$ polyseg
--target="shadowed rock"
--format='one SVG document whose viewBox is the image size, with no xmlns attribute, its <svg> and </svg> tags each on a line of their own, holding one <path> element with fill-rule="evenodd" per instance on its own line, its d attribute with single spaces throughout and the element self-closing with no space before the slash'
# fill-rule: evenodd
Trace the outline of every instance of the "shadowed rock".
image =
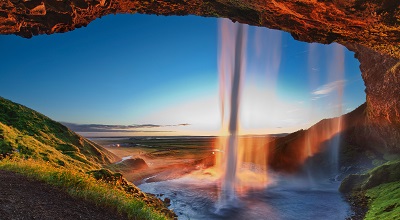
<svg viewBox="0 0 400 220">
<path fill-rule="evenodd" d="M 222 0 L 193 0 L 189 1 L 183 0 L 166 1 L 158 0 L 80 0 L 65 1 L 37 0 L 26 1 L 17 0 L 6 0 L 0 2 L 0 34 L 14 34 L 28 38 L 40 34 L 49 34 L 68 31 L 85 26 L 95 19 L 109 14 L 126 13 L 138 13 L 164 15 L 186 15 L 190 14 L 208 17 L 223 17 L 243 23 L 283 30 L 291 33 L 294 38 L 302 41 L 326 43 L 337 42 L 342 44 L 355 42 L 361 45 L 392 56 L 400 58 L 400 50 L 398 46 L 400 39 L 400 2 L 395 0 L 377 1 L 370 0 L 360 1 L 337 0 L 319 1 L 302 1 L 294 0 L 264 1 L 256 0 L 250 1 L 240 0 L 236 1 Z"/>
<path fill-rule="evenodd" d="M 139 158 L 135 158 L 133 159 L 129 159 L 125 160 L 118 164 L 134 169 L 143 169 L 148 168 L 148 166 L 146 162 L 143 159 Z"/>
</svg>

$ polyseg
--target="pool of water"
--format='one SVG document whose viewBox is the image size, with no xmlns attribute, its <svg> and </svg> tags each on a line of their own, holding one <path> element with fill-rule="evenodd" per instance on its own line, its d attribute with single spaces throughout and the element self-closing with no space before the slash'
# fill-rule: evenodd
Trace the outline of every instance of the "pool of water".
<svg viewBox="0 0 400 220">
<path fill-rule="evenodd" d="M 315 184 L 309 184 L 305 181 L 296 178 L 275 180 L 275 183 L 264 189 L 260 190 L 254 190 L 238 196 L 236 200 L 228 202 L 223 205 L 218 200 L 218 183 L 210 181 L 194 179 L 187 177 L 182 178 L 166 181 L 140 184 L 139 188 L 146 192 L 152 193 L 158 195 L 162 199 L 167 197 L 171 199 L 171 204 L 170 208 L 174 210 L 179 219 L 236 219 L 241 220 L 245 219 L 294 220 L 310 219 L 337 220 L 344 219 L 350 215 L 350 208 L 338 191 L 338 182 L 326 182 Z"/>
</svg>

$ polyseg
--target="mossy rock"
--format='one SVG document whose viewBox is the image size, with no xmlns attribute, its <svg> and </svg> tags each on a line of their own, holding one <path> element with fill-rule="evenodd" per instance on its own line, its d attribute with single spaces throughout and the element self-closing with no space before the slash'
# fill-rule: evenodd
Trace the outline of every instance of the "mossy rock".
<svg viewBox="0 0 400 220">
<path fill-rule="evenodd" d="M 363 175 L 356 174 L 352 174 L 348 176 L 342 181 L 342 182 L 339 188 L 339 191 L 342 193 L 348 193 L 354 191 L 358 191 L 362 189 L 364 183 L 368 180 L 369 176 L 369 174 L 361 174 Z"/>
<path fill-rule="evenodd" d="M 381 184 L 398 181 L 400 181 L 400 161 L 398 161 L 399 162 L 385 164 L 380 166 L 372 171 L 368 180 L 364 185 L 363 189 L 368 189 L 372 188 Z"/>
<path fill-rule="evenodd" d="M 346 177 L 342 182 L 338 190 L 343 193 L 347 193 L 353 191 L 363 190 L 367 190 L 380 185 L 383 184 L 398 181 L 400 181 L 400 161 L 396 161 L 392 162 L 389 162 L 375 168 L 364 174 L 353 174 Z"/>
</svg>

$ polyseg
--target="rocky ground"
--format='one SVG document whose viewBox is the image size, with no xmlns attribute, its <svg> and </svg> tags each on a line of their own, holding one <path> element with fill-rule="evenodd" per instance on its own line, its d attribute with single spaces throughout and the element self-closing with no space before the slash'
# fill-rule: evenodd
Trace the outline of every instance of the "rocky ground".
<svg viewBox="0 0 400 220">
<path fill-rule="evenodd" d="M 350 205 L 353 212 L 351 216 L 345 220 L 363 220 L 368 210 L 368 199 L 365 195 L 365 192 L 363 191 L 359 192 L 355 192 L 351 194 L 346 195 L 346 199 Z"/>
<path fill-rule="evenodd" d="M 127 219 L 127 217 L 122 216 L 114 210 L 109 210 L 103 207 L 99 207 L 94 204 L 70 196 L 66 193 L 56 188 L 39 181 L 30 179 L 22 175 L 7 171 L 0 170 L 0 219 L 6 220 L 13 219 L 47 219 L 51 220 L 60 219 L 69 219 L 73 220 L 80 219 L 94 219 L 98 220 L 121 219 Z"/>
</svg>

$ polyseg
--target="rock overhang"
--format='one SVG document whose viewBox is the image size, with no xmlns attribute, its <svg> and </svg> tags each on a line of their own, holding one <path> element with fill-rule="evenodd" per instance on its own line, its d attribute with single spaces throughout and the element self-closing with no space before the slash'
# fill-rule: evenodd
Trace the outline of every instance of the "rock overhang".
<svg viewBox="0 0 400 220">
<path fill-rule="evenodd" d="M 282 30 L 291 33 L 294 38 L 301 41 L 309 42 L 330 43 L 335 42 L 345 45 L 349 43 L 356 43 L 380 53 L 389 55 L 396 58 L 400 58 L 400 1 L 393 0 L 263 0 L 132 0 L 3 0 L 0 4 L 0 34 L 15 34 L 27 38 L 41 34 L 50 34 L 70 31 L 87 25 L 95 19 L 109 14 L 128 13 L 138 13 L 164 15 L 194 15 L 210 17 L 222 17 L 248 24 Z"/>
<path fill-rule="evenodd" d="M 44 34 L 62 33 L 86 26 L 95 19 L 110 14 L 132 14 L 137 13 L 163 15 L 193 15 L 209 17 L 222 17 L 255 26 L 260 26 L 287 31 L 297 40 L 308 42 L 329 43 L 336 42 L 355 52 L 357 58 L 360 62 L 360 67 L 366 88 L 368 119 L 375 123 L 385 123 L 393 128 L 387 129 L 376 128 L 383 134 L 391 135 L 395 129 L 400 131 L 400 1 L 396 0 L 5 0 L 0 3 L 0 34 L 13 34 L 27 38 L 37 35 Z M 400 139 L 399 135 L 391 141 L 396 145 L 396 141 Z"/>
</svg>

